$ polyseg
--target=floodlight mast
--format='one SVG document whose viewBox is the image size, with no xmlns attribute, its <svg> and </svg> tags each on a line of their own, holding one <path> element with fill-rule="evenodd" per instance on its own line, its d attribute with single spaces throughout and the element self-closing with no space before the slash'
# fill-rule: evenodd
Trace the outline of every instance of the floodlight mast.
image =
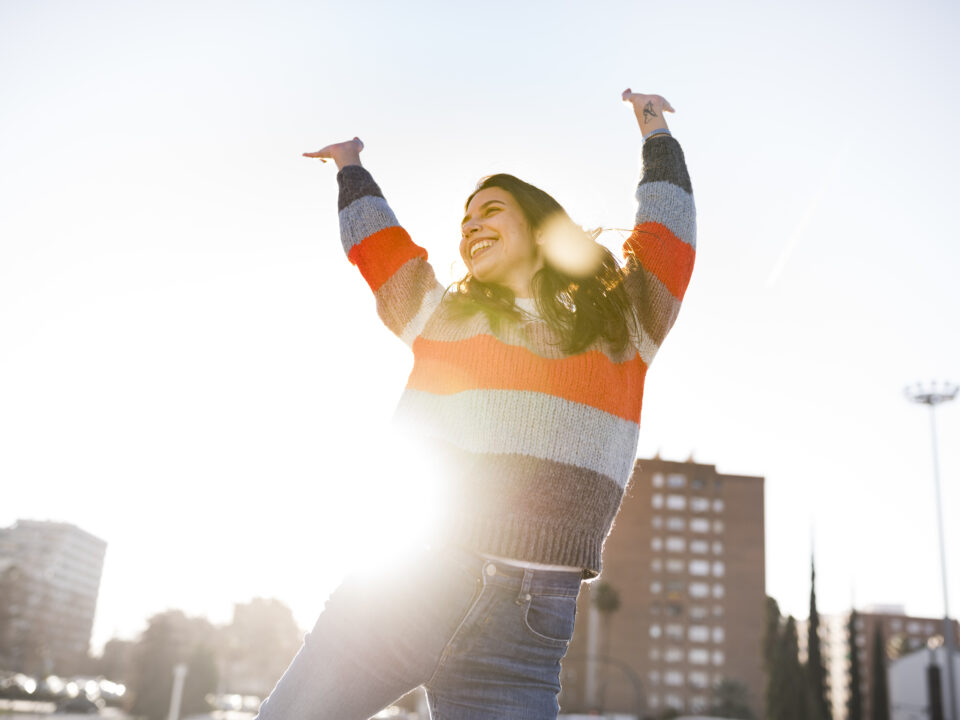
<svg viewBox="0 0 960 720">
<path fill-rule="evenodd" d="M 955 635 L 950 618 L 943 521 L 940 484 L 935 410 L 938 405 L 956 399 L 960 386 L 946 382 L 939 385 L 933 381 L 927 388 L 920 383 L 905 389 L 905 394 L 910 401 L 930 407 L 930 415 L 933 455 L 933 465 L 938 527 L 944 613 L 943 624 L 943 632 L 946 655 L 946 669 L 950 706 L 952 720 L 960 720 L 957 710 L 957 693 L 954 669 L 954 656 L 956 649 Z"/>
</svg>

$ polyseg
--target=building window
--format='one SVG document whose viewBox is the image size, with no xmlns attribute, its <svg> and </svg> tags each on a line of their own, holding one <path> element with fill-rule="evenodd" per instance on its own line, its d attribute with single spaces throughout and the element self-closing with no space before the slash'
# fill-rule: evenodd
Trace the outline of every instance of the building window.
<svg viewBox="0 0 960 720">
<path fill-rule="evenodd" d="M 706 554 L 709 549 L 709 545 L 707 541 L 703 540 L 691 540 L 690 545 L 690 549 L 691 553 L 700 554 Z"/>
<path fill-rule="evenodd" d="M 710 633 L 708 626 L 698 625 L 689 626 L 688 633 L 688 637 L 691 642 L 708 642 Z"/>
<path fill-rule="evenodd" d="M 666 503 L 666 507 L 671 510 L 684 510 L 686 507 L 686 497 L 682 495 L 674 494 L 667 495 Z"/>
<path fill-rule="evenodd" d="M 662 636 L 662 632 L 660 624 L 651 624 L 649 628 L 649 633 L 650 637 L 656 639 Z"/>
<path fill-rule="evenodd" d="M 723 617 L 724 613 L 724 608 L 720 605 L 713 605 L 713 613 L 714 617 Z"/>
<path fill-rule="evenodd" d="M 659 509 L 663 507 L 663 495 L 659 493 L 654 493 L 651 497 L 651 501 L 653 509 Z"/>
<path fill-rule="evenodd" d="M 673 573 L 682 573 L 684 570 L 684 561 L 679 559 L 674 558 L 667 561 L 667 571 Z"/>
<path fill-rule="evenodd" d="M 683 593 L 686 587 L 683 581 L 669 581 L 667 584 L 667 590 L 671 597 L 677 597 Z"/>
<path fill-rule="evenodd" d="M 667 528 L 670 530 L 679 531 L 683 531 L 686 526 L 685 520 L 683 517 L 675 516 L 671 516 L 667 518 Z"/>
<path fill-rule="evenodd" d="M 712 567 L 712 572 L 715 577 L 723 577 L 725 574 L 725 563 L 718 561 L 714 561 Z"/>
<path fill-rule="evenodd" d="M 713 541 L 712 547 L 713 553 L 719 555 L 723 554 L 723 543 L 720 541 Z"/>
<path fill-rule="evenodd" d="M 724 586 L 721 584 L 714 584 L 713 586 L 712 593 L 714 598 L 719 599 L 724 597 Z"/>
<path fill-rule="evenodd" d="M 656 536 L 651 539 L 651 549 L 654 551 L 661 551 L 663 546 L 663 542 L 661 537 Z"/>
<path fill-rule="evenodd" d="M 671 639 L 683 640 L 684 630 L 683 625 L 677 624 L 668 624 L 666 627 L 666 636 Z"/>
<path fill-rule="evenodd" d="M 650 592 L 653 594 L 659 594 L 662 590 L 662 583 L 659 581 L 653 581 L 650 585 Z"/>
<path fill-rule="evenodd" d="M 658 647 L 655 646 L 650 648 L 649 653 L 649 659 L 652 661 L 659 661 L 660 657 L 660 652 Z"/>
<path fill-rule="evenodd" d="M 714 650 L 712 653 L 712 659 L 713 665 L 718 666 L 722 666 L 725 661 L 725 656 L 723 651 L 719 650 Z"/>
<path fill-rule="evenodd" d="M 721 499 L 713 499 L 713 510 L 718 513 L 723 512 L 724 508 L 724 501 Z"/>
<path fill-rule="evenodd" d="M 694 605 L 689 607 L 689 614 L 691 619 L 698 620 L 705 619 L 708 615 L 708 610 L 705 606 Z"/>
<path fill-rule="evenodd" d="M 699 713 L 703 711 L 707 708 L 707 699 L 703 696 L 692 696 L 690 699 L 690 709 L 691 711 Z"/>
<path fill-rule="evenodd" d="M 663 487 L 664 483 L 664 475 L 661 473 L 654 473 L 652 476 L 652 483 L 653 487 Z"/>
<path fill-rule="evenodd" d="M 682 488 L 686 486 L 686 477 L 684 474 L 676 473 L 671 473 L 667 478 L 667 484 L 669 488 Z"/>
<path fill-rule="evenodd" d="M 724 524 L 722 520 L 713 520 L 713 531 L 716 533 L 722 533 L 724 530 Z"/>
<path fill-rule="evenodd" d="M 714 627 L 712 630 L 712 639 L 714 643 L 723 643 L 725 634 L 723 627 Z"/>
<path fill-rule="evenodd" d="M 698 576 L 705 576 L 709 574 L 710 568 L 709 562 L 705 560 L 691 560 L 689 563 L 689 571 L 691 575 Z"/>
<path fill-rule="evenodd" d="M 688 651 L 688 659 L 690 664 L 699 665 L 706 665 L 709 661 L 709 651 L 703 648 L 693 648 Z"/>
<path fill-rule="evenodd" d="M 697 688 L 707 688 L 709 685 L 709 678 L 708 673 L 701 671 L 693 671 L 688 674 L 688 681 L 691 686 Z"/>
<path fill-rule="evenodd" d="M 667 647 L 664 653 L 664 660 L 669 663 L 673 663 L 682 662 L 684 655 L 683 649 L 678 647 Z"/>
<path fill-rule="evenodd" d="M 654 572 L 662 572 L 662 560 L 659 558 L 653 558 L 651 561 L 651 570 Z"/>
<path fill-rule="evenodd" d="M 658 601 L 651 604 L 650 609 L 651 615 L 657 616 L 661 614 L 661 605 Z"/>
<path fill-rule="evenodd" d="M 677 687 L 682 687 L 684 683 L 683 673 L 678 671 L 669 671 L 664 674 L 664 684 L 668 686 Z"/>
<path fill-rule="evenodd" d="M 692 518 L 690 522 L 690 530 L 697 533 L 705 533 L 709 532 L 710 524 L 708 519 L 699 517 L 697 518 Z"/>
<path fill-rule="evenodd" d="M 676 536 L 668 536 L 666 543 L 667 550 L 673 552 L 684 552 L 686 548 L 686 543 L 683 537 Z"/>
<path fill-rule="evenodd" d="M 690 507 L 692 512 L 705 512 L 709 510 L 710 502 L 708 498 L 699 496 L 691 498 Z"/>
<path fill-rule="evenodd" d="M 690 584 L 689 589 L 690 596 L 696 598 L 706 598 L 709 594 L 709 587 L 708 583 L 696 582 Z"/>
<path fill-rule="evenodd" d="M 683 613 L 683 606 L 677 603 L 670 603 L 667 605 L 666 612 L 667 616 L 672 617 L 680 617 Z"/>
<path fill-rule="evenodd" d="M 648 680 L 651 685 L 658 685 L 660 681 L 660 675 L 659 671 L 652 670 L 648 672 Z"/>
<path fill-rule="evenodd" d="M 720 490 L 721 490 L 723 486 L 723 482 L 721 478 L 715 478 L 714 481 L 714 489 L 719 491 Z"/>
<path fill-rule="evenodd" d="M 657 708 L 659 705 L 659 696 L 656 694 L 648 694 L 648 706 L 651 708 Z"/>
<path fill-rule="evenodd" d="M 691 480 L 691 488 L 695 490 L 703 490 L 706 485 L 705 481 L 701 478 L 698 477 Z"/>
<path fill-rule="evenodd" d="M 668 708 L 679 711 L 683 710 L 683 702 L 681 697 L 675 694 L 669 694 L 665 696 L 664 701 L 665 704 Z"/>
<path fill-rule="evenodd" d="M 663 520 L 662 516 L 658 515 L 654 515 L 652 518 L 652 527 L 656 529 L 661 529 L 663 526 Z"/>
<path fill-rule="evenodd" d="M 907 633 L 914 634 L 920 634 L 922 626 L 920 622 L 916 621 L 911 621 L 907 623 L 906 628 Z"/>
</svg>

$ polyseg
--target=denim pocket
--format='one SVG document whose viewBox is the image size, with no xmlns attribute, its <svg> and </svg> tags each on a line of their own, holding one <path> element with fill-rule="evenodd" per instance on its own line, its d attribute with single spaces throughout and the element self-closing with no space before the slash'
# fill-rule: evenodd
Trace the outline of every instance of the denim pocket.
<svg viewBox="0 0 960 720">
<path fill-rule="evenodd" d="M 568 645 L 573 636 L 577 602 L 576 596 L 562 595 L 532 595 L 526 597 L 522 606 L 525 629 L 537 640 L 552 647 L 564 647 Z"/>
</svg>

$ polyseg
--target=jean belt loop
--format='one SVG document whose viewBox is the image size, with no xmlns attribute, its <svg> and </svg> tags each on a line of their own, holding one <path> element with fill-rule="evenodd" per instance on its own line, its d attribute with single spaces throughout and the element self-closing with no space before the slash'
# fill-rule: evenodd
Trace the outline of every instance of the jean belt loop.
<svg viewBox="0 0 960 720">
<path fill-rule="evenodd" d="M 534 578 L 535 570 L 528 568 L 524 568 L 523 575 L 519 592 L 517 599 L 517 604 L 521 605 L 531 599 L 530 589 Z"/>
</svg>

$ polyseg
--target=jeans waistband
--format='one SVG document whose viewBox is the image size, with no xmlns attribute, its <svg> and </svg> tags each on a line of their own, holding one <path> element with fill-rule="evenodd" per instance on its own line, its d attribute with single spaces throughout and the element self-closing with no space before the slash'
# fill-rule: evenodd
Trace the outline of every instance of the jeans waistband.
<svg viewBox="0 0 960 720">
<path fill-rule="evenodd" d="M 522 588 L 524 592 L 572 595 L 578 594 L 583 575 L 578 571 L 561 571 L 530 568 L 511 564 L 498 559 L 487 559 L 471 549 L 455 547 L 449 549 L 459 555 L 478 577 L 483 576 L 485 583 L 518 588 Z"/>
</svg>

